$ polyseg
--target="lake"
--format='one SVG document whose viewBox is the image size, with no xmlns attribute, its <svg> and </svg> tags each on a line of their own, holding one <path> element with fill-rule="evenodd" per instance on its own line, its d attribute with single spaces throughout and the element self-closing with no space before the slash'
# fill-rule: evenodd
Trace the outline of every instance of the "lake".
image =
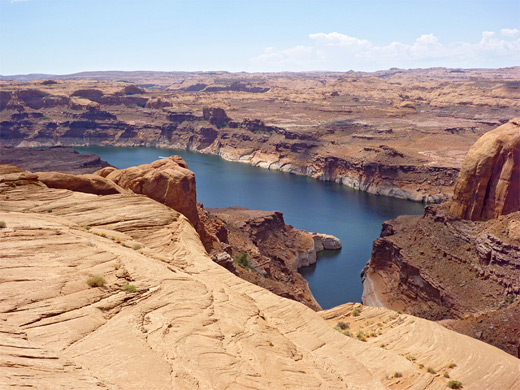
<svg viewBox="0 0 520 390">
<path fill-rule="evenodd" d="M 360 302 L 362 293 L 360 273 L 370 256 L 373 241 L 379 236 L 382 222 L 404 214 L 422 214 L 425 205 L 420 203 L 365 193 L 338 184 L 318 181 L 311 178 L 255 167 L 246 164 L 226 161 L 218 157 L 180 150 L 149 148 L 85 147 L 75 147 L 79 151 L 85 153 L 96 153 L 104 160 L 119 168 L 123 168 L 152 162 L 160 158 L 176 154 L 183 157 L 191 170 L 195 172 L 197 189 L 197 200 L 209 208 L 220 208 L 232 206 L 241 206 L 254 209 L 283 211 L 286 223 L 307 231 L 331 234 L 341 239 L 343 246 L 342 251 L 325 251 L 320 254 L 318 262 L 314 265 L 300 269 L 318 303 L 325 309 L 347 302 Z"/>
</svg>

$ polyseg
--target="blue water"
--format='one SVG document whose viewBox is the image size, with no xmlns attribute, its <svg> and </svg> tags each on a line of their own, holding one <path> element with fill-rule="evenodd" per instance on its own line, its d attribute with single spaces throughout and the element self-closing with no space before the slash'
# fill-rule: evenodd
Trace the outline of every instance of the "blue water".
<svg viewBox="0 0 520 390">
<path fill-rule="evenodd" d="M 360 192 L 335 183 L 321 182 L 310 178 L 254 167 L 247 164 L 228 162 L 215 156 L 211 156 L 180 150 L 169 150 L 153 148 L 77 147 L 80 152 L 98 154 L 102 159 L 119 168 L 123 168 L 152 162 L 163 156 L 177 154 L 183 157 L 191 170 L 195 172 L 197 188 L 197 200 L 209 208 L 219 208 L 231 206 L 241 206 L 254 209 L 283 211 L 286 224 L 309 231 L 331 234 L 341 239 L 343 246 L 341 251 L 328 251 L 319 256 L 320 260 L 313 266 L 302 268 L 300 271 L 307 281 L 316 300 L 325 309 L 347 302 L 360 302 L 362 291 L 360 272 L 370 257 L 372 242 L 379 236 L 382 222 L 403 214 L 422 214 L 424 206 L 419 203 Z"/>
</svg>

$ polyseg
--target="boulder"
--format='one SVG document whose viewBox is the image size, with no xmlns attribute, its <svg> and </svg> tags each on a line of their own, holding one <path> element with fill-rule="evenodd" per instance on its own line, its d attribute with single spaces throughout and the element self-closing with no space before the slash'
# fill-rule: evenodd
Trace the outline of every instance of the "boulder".
<svg viewBox="0 0 520 390">
<path fill-rule="evenodd" d="M 450 207 L 450 213 L 455 217 L 475 221 L 491 219 L 520 210 L 520 118 L 517 118 L 483 135 L 470 149 L 465 159 L 454 189 L 454 193 Z"/>
<path fill-rule="evenodd" d="M 338 250 L 342 248 L 341 240 L 338 238 L 332 235 L 317 233 L 310 233 L 314 239 L 315 251 L 318 252 L 325 250 Z"/>
</svg>

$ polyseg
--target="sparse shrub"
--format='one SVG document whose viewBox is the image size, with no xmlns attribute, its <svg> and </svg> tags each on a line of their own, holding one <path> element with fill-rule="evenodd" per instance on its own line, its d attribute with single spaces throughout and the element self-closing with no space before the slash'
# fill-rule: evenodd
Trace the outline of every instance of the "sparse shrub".
<svg viewBox="0 0 520 390">
<path fill-rule="evenodd" d="M 450 376 L 448 372 L 445 372 L 444 375 L 445 378 L 450 378 Z"/>
<path fill-rule="evenodd" d="M 447 386 L 452 389 L 460 389 L 464 386 L 462 386 L 462 382 L 456 380 L 452 380 L 448 382 Z"/>
<path fill-rule="evenodd" d="M 404 375 L 400 372 L 395 372 L 393 376 L 396 378 L 400 378 Z"/>
<path fill-rule="evenodd" d="M 126 291 L 127 292 L 136 292 L 137 290 L 136 286 L 131 284 L 127 284 L 122 286 L 122 290 Z"/>
<path fill-rule="evenodd" d="M 47 211 L 48 213 L 52 213 L 54 211 L 52 209 L 48 209 Z"/>
<path fill-rule="evenodd" d="M 458 365 L 454 363 L 450 363 L 448 367 L 448 368 L 452 369 L 456 367 Z"/>
<path fill-rule="evenodd" d="M 1 222 L 0 220 L 0 228 L 6 228 L 7 226 L 6 222 L 2 220 Z"/>
<path fill-rule="evenodd" d="M 416 357 L 412 355 L 408 354 L 406 357 L 407 360 L 411 361 L 415 361 L 416 359 Z"/>
<path fill-rule="evenodd" d="M 97 275 L 96 276 L 92 276 L 87 279 L 87 284 L 91 287 L 101 287 L 105 285 L 106 281 L 104 277 Z"/>
<path fill-rule="evenodd" d="M 345 330 L 350 328 L 349 323 L 343 322 L 338 322 L 337 327 L 342 330 Z"/>
<path fill-rule="evenodd" d="M 422 363 L 418 365 L 419 370 L 420 369 L 424 368 L 424 363 L 423 365 Z"/>
<path fill-rule="evenodd" d="M 357 336 L 356 336 L 358 340 L 365 342 L 367 341 L 367 338 L 365 334 L 361 331 L 359 332 L 358 332 Z"/>
<path fill-rule="evenodd" d="M 427 372 L 431 374 L 435 374 L 437 373 L 436 370 L 431 367 L 428 367 L 427 370 Z"/>
<path fill-rule="evenodd" d="M 83 228 L 87 230 L 90 230 L 91 228 L 92 227 L 88 225 L 84 225 Z"/>
<path fill-rule="evenodd" d="M 138 250 L 142 248 L 143 247 L 139 244 L 134 244 L 132 248 L 135 250 Z"/>
<path fill-rule="evenodd" d="M 241 266 L 245 268 L 250 268 L 250 261 L 248 255 L 245 253 L 241 253 L 236 259 L 237 263 Z"/>
<path fill-rule="evenodd" d="M 357 308 L 353 310 L 352 315 L 355 317 L 359 316 L 361 314 L 361 310 L 358 308 Z"/>
</svg>

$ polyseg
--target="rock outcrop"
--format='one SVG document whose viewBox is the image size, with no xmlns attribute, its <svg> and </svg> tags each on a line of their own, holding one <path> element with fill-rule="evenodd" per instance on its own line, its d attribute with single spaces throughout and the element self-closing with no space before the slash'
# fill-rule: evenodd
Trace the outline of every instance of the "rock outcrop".
<svg viewBox="0 0 520 390">
<path fill-rule="evenodd" d="M 125 193 L 126 191 L 112 181 L 95 174 L 76 175 L 57 172 L 37 172 L 38 179 L 48 187 L 51 188 L 67 189 L 73 191 L 101 195 L 107 195 L 112 194 Z"/>
<path fill-rule="evenodd" d="M 179 156 L 172 156 L 152 163 L 124 169 L 104 168 L 96 173 L 101 176 L 105 177 L 123 188 L 128 189 L 135 193 L 145 195 L 179 212 L 188 218 L 199 234 L 209 253 L 219 240 L 213 235 L 209 233 L 200 220 L 196 199 L 196 186 L 194 173 L 188 167 L 184 160 Z"/>
<path fill-rule="evenodd" d="M 110 165 L 106 162 L 101 160 L 98 155 L 90 153 L 79 153 L 72 148 L 62 147 L 27 148 L 19 147 L 15 148 L 0 147 L 0 164 L 11 164 L 30 171 L 55 171 L 65 173 L 83 174 L 92 173 Z"/>
<path fill-rule="evenodd" d="M 7 226 L 0 229 L 1 274 L 0 293 L 0 387 L 51 389 L 59 388 L 88 389 L 168 389 L 229 388 L 324 389 L 380 389 L 405 386 L 424 389 L 445 389 L 449 379 L 425 371 L 430 366 L 440 372 L 448 371 L 451 378 L 461 381 L 466 388 L 497 388 L 511 390 L 520 387 L 520 365 L 518 360 L 493 347 L 450 331 L 430 322 L 382 309 L 344 306 L 319 314 L 297 302 L 279 297 L 241 279 L 214 263 L 207 255 L 192 225 L 178 212 L 146 197 L 133 194 L 96 195 L 46 187 L 42 184 L 22 182 L 23 171 L 7 167 L 8 175 L 18 175 L 19 185 L 0 187 L 0 218 Z M 352 327 L 376 327 L 366 341 L 346 336 L 334 329 L 338 322 L 349 320 Z"/>
<path fill-rule="evenodd" d="M 319 233 L 310 233 L 314 241 L 315 251 L 318 252 L 325 250 L 338 250 L 342 248 L 341 241 L 336 237 L 331 235 Z"/>
<path fill-rule="evenodd" d="M 465 154 L 478 137 L 518 114 L 519 102 L 517 85 L 520 79 L 520 67 L 497 70 L 468 70 L 457 72 L 440 69 L 377 72 L 373 73 L 320 73 L 304 74 L 158 73 L 147 72 L 76 75 L 74 80 L 63 80 L 58 84 L 43 84 L 40 80 L 30 82 L 8 81 L 0 85 L 0 143 L 7 146 L 84 146 L 88 145 L 143 146 L 191 150 L 262 167 L 339 183 L 362 191 L 423 202 L 440 202 L 450 197 Z M 489 87 L 475 87 L 481 81 Z M 91 82 L 83 78 L 100 78 Z M 151 87 L 144 90 L 136 85 Z M 116 80 L 128 80 L 124 84 Z"/>
<path fill-rule="evenodd" d="M 520 225 L 519 193 L 520 179 L 520 125 L 514 120 L 486 134 L 470 149 L 457 183 L 453 201 L 439 205 L 426 207 L 424 216 L 402 216 L 384 223 L 380 237 L 374 242 L 371 258 L 363 272 L 364 285 L 363 302 L 370 305 L 388 307 L 433 320 L 441 321 L 445 326 L 493 344 L 516 356 L 519 341 L 517 337 L 520 327 L 520 235 L 517 230 Z"/>
<path fill-rule="evenodd" d="M 310 234 L 306 232 L 285 224 L 282 212 L 252 210 L 240 207 L 230 207 L 223 209 L 205 209 L 206 215 L 205 226 L 219 224 L 225 228 L 225 235 L 216 233 L 221 242 L 228 245 L 228 252 L 235 260 L 233 271 L 242 278 L 267 289 L 281 296 L 299 301 L 316 310 L 320 309 L 319 304 L 314 299 L 306 281 L 298 272 L 298 268 L 316 263 L 316 253 L 324 249 L 322 242 L 341 246 L 338 238 L 327 235 Z"/>
<path fill-rule="evenodd" d="M 114 169 L 108 168 L 97 172 L 97 174 L 108 179 L 122 187 L 130 190 L 135 193 L 145 195 L 185 215 L 195 227 L 199 224 L 199 218 L 196 206 L 196 186 L 194 173 L 188 169 L 187 165 L 181 157 L 177 156 L 173 156 L 150 163 L 125 169 Z"/>
<path fill-rule="evenodd" d="M 469 151 L 466 157 L 455 187 L 450 212 L 456 217 L 477 221 L 491 219 L 520 210 L 520 118 L 516 118 L 481 137 Z"/>
</svg>

